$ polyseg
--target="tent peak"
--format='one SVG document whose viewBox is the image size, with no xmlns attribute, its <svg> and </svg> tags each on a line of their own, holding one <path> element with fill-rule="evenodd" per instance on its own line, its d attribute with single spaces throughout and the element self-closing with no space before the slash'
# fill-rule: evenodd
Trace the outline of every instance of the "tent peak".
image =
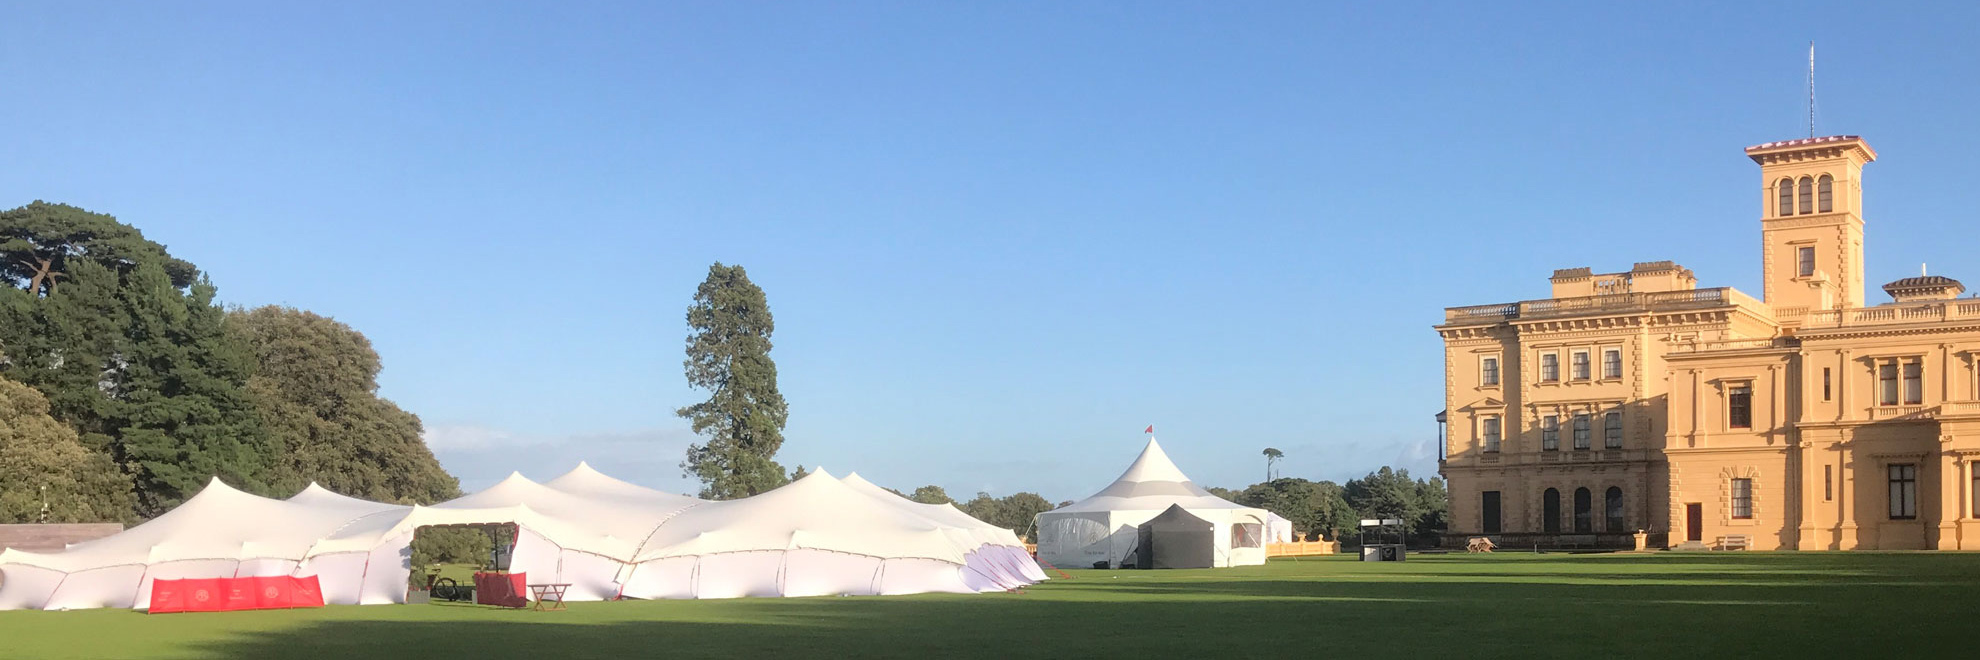
<svg viewBox="0 0 1980 660">
<path fill-rule="evenodd" d="M 1172 461 L 1155 438 L 1151 437 L 1143 451 L 1130 466 L 1116 481 L 1121 482 L 1145 482 L 1152 481 L 1175 482 L 1186 482 L 1190 480 Z"/>
</svg>

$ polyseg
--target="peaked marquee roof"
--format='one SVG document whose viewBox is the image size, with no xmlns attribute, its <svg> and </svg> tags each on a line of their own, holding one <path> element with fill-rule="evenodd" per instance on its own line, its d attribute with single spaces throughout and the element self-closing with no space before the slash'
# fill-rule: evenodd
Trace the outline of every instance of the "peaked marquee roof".
<svg viewBox="0 0 1980 660">
<path fill-rule="evenodd" d="M 1133 511 L 1161 511 L 1175 505 L 1191 510 L 1218 509 L 1253 509 L 1219 498 L 1191 481 L 1169 458 L 1155 439 L 1151 438 L 1137 459 L 1110 485 L 1088 498 L 1059 509 L 1054 512 Z"/>
</svg>

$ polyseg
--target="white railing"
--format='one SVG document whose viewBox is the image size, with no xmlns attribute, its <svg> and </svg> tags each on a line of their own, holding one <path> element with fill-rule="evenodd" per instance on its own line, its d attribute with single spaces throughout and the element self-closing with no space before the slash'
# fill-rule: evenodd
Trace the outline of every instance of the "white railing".
<svg viewBox="0 0 1980 660">
<path fill-rule="evenodd" d="M 1766 338 L 1764 339 L 1751 339 L 1708 341 L 1685 344 L 1674 347 L 1673 353 L 1692 353 L 1727 350 L 1741 350 L 1783 348 L 1789 347 L 1788 339 L 1780 338 Z"/>
<path fill-rule="evenodd" d="M 1474 306 L 1447 309 L 1447 321 L 1453 322 L 1503 319 L 1516 317 L 1520 306 L 1516 303 Z"/>
<path fill-rule="evenodd" d="M 1961 415 L 1980 414 L 1980 401 L 1955 401 L 1942 403 L 1941 410 L 1941 415 Z"/>
<path fill-rule="evenodd" d="M 1451 323 L 1490 321 L 1608 312 L 1659 311 L 1712 308 L 1733 304 L 1761 308 L 1757 301 L 1730 288 L 1715 288 L 1647 293 L 1631 293 L 1526 301 L 1516 303 L 1446 308 L 1446 320 Z"/>
<path fill-rule="evenodd" d="M 1898 406 L 1878 406 L 1870 409 L 1870 420 L 1893 420 L 1919 416 L 1923 413 L 1928 412 L 1932 408 L 1922 405 L 1902 405 Z"/>
<path fill-rule="evenodd" d="M 1980 301 L 1932 301 L 1927 302 L 1887 305 L 1864 308 L 1810 311 L 1803 321 L 1803 328 L 1844 327 L 1866 325 L 1883 325 L 1933 323 L 1957 320 L 1980 320 Z"/>
</svg>

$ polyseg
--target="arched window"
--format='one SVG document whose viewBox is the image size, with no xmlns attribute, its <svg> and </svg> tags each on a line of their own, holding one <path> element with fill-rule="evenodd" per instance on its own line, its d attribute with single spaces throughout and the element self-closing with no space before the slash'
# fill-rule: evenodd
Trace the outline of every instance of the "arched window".
<svg viewBox="0 0 1980 660">
<path fill-rule="evenodd" d="M 1794 215 L 1794 183 L 1792 179 L 1784 178 L 1777 183 L 1778 199 L 1778 216 L 1784 217 Z"/>
<path fill-rule="evenodd" d="M 1627 531 L 1624 515 L 1622 490 L 1618 487 L 1609 487 L 1605 494 L 1606 530 L 1612 533 Z"/>
<path fill-rule="evenodd" d="M 1561 508 L 1559 491 L 1553 488 L 1547 488 L 1543 494 L 1543 532 L 1553 534 L 1560 533 Z"/>
<path fill-rule="evenodd" d="M 1799 180 L 1799 214 L 1808 214 L 1814 212 L 1814 183 L 1812 178 L 1804 176 Z"/>
<path fill-rule="evenodd" d="M 1820 177 L 1818 181 L 1818 188 L 1819 212 L 1827 213 L 1833 211 L 1833 180 L 1831 176 L 1825 174 Z"/>
<path fill-rule="evenodd" d="M 1586 488 L 1578 488 L 1574 495 L 1574 529 L 1576 534 L 1583 534 L 1592 533 L 1592 493 Z"/>
</svg>

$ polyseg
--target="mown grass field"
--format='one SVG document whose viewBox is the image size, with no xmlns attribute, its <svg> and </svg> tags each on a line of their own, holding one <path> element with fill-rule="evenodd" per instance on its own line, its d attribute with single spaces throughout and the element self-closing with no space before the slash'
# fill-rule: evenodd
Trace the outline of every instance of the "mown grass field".
<svg viewBox="0 0 1980 660">
<path fill-rule="evenodd" d="M 313 610 L 151 616 L 130 611 L 0 612 L 0 658 L 570 658 L 715 657 L 719 658 L 1332 657 L 1471 659 L 1485 657 L 1621 658 L 1626 657 L 1980 657 L 1980 553 L 1544 555 L 1505 553 L 1488 556 L 1418 556 L 1403 564 L 1362 564 L 1347 558 L 1277 560 L 1264 567 L 1192 571 L 1081 571 L 1018 594 L 889 597 L 575 603 L 565 612 L 514 611 L 461 605 L 335 607 Z"/>
</svg>

